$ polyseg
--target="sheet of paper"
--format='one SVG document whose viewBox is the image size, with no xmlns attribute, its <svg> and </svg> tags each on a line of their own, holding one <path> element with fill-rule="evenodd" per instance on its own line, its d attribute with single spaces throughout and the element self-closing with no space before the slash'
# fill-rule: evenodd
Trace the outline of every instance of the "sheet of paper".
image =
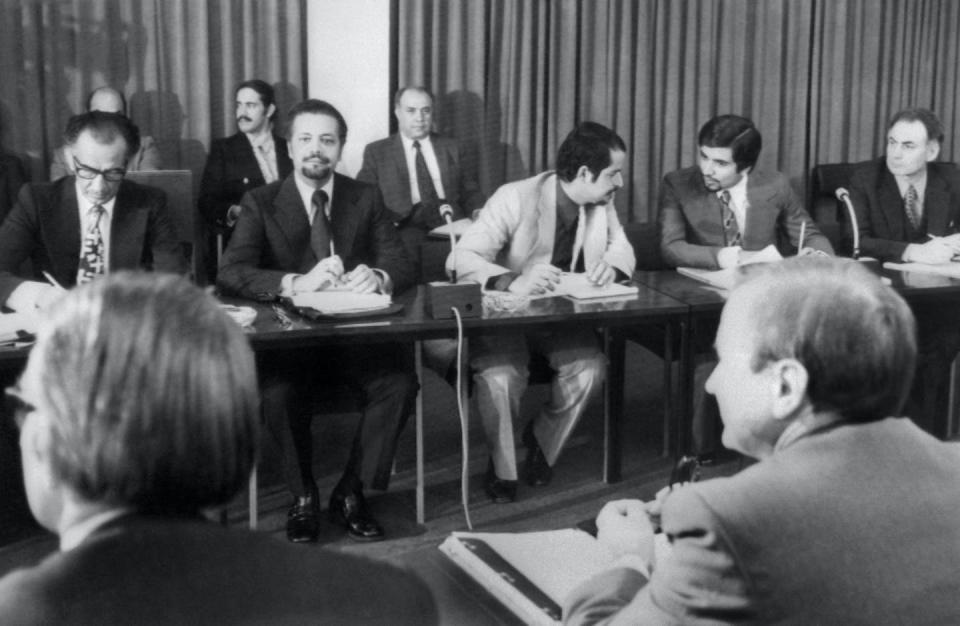
<svg viewBox="0 0 960 626">
<path fill-rule="evenodd" d="M 0 314 L 0 341 L 5 343 L 17 340 L 20 336 L 17 331 L 31 334 L 35 334 L 37 330 L 38 320 L 38 315 L 28 315 L 24 313 L 9 313 L 5 314 Z"/>
<path fill-rule="evenodd" d="M 586 273 L 564 273 L 554 294 L 567 296 L 576 299 L 621 298 L 638 294 L 638 287 L 631 285 L 623 285 L 611 282 L 601 287 L 594 284 L 589 281 Z"/>
<path fill-rule="evenodd" d="M 433 237 L 448 238 L 451 231 L 457 239 L 467 230 L 472 223 L 471 218 L 462 218 L 449 224 L 445 224 L 437 227 L 429 231 L 429 235 Z"/>
<path fill-rule="evenodd" d="M 909 263 L 904 263 L 884 262 L 883 268 L 907 272 L 937 275 L 960 279 L 960 262 L 955 261 L 941 264 Z"/>
<path fill-rule="evenodd" d="M 343 313 L 382 309 L 390 306 L 391 300 L 390 295 L 378 294 L 361 294 L 343 291 L 320 291 L 316 292 L 295 294 L 291 299 L 294 306 L 314 309 L 323 313 Z"/>
<path fill-rule="evenodd" d="M 780 261 L 784 258 L 773 245 L 769 245 L 761 250 L 753 252 L 742 252 L 738 266 L 719 270 L 711 270 L 687 267 L 678 267 L 677 272 L 723 290 L 732 289 L 740 272 L 744 268 L 754 264 L 776 262 Z"/>
</svg>

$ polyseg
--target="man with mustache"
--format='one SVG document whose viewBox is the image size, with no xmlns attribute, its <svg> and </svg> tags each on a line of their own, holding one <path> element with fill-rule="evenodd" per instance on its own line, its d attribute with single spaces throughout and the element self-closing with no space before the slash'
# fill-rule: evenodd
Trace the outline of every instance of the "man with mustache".
<svg viewBox="0 0 960 626">
<path fill-rule="evenodd" d="M 595 122 L 583 122 L 570 132 L 558 150 L 556 171 L 547 171 L 530 178 L 501 186 L 491 197 L 457 245 L 455 254 L 447 258 L 447 270 L 455 269 L 462 279 L 479 283 L 487 290 L 507 292 L 522 297 L 548 294 L 555 290 L 563 272 L 584 272 L 597 286 L 632 276 L 635 266 L 634 252 L 621 227 L 612 198 L 623 184 L 626 144 L 613 130 Z M 491 456 L 485 480 L 485 490 L 494 503 L 509 503 L 515 499 L 518 479 L 513 427 L 528 380 L 528 365 L 531 353 L 543 355 L 554 372 L 550 401 L 525 427 L 521 438 L 527 450 L 524 478 L 530 486 L 546 485 L 552 478 L 552 468 L 593 393 L 599 389 L 606 375 L 606 362 L 593 329 L 564 329 L 560 331 L 531 331 L 522 335 L 482 335 L 471 341 L 471 356 L 478 406 Z"/>
<path fill-rule="evenodd" d="M 762 145 L 762 137 L 750 119 L 734 115 L 720 115 L 709 120 L 699 131 L 697 165 L 672 172 L 665 176 L 661 188 L 659 206 L 660 241 L 663 258 L 669 266 L 714 269 L 733 267 L 755 252 L 773 244 L 785 252 L 789 248 L 796 249 L 800 243 L 799 236 L 805 225 L 805 238 L 799 254 L 834 254 L 831 244 L 821 233 L 782 173 L 755 169 Z M 703 393 L 703 384 L 713 366 L 713 360 L 707 360 L 696 366 L 694 382 L 694 446 L 697 453 L 710 453 L 713 445 L 713 430 L 718 412 L 714 400 Z M 716 327 L 697 326 L 696 347 L 701 356 L 709 353 Z"/>
<path fill-rule="evenodd" d="M 198 207 L 205 221 L 209 233 L 208 258 L 216 259 L 216 235 L 222 236 L 224 245 L 229 238 L 240 212 L 240 198 L 249 190 L 287 177 L 293 169 L 283 138 L 272 130 L 276 112 L 274 89 L 263 80 L 253 79 L 240 83 L 235 90 L 235 103 L 238 132 L 230 137 L 213 140 L 201 182 L 198 203 Z M 215 272 L 215 262 L 209 272 L 211 280 Z"/>
<path fill-rule="evenodd" d="M 252 299 L 273 300 L 280 296 L 336 288 L 361 293 L 398 293 L 414 283 L 414 270 L 377 188 L 334 173 L 348 132 L 344 117 L 328 102 L 310 99 L 293 106 L 288 116 L 288 150 L 295 168 L 292 175 L 245 194 L 236 228 L 221 261 L 218 284 L 223 291 Z M 384 530 L 368 511 L 362 487 L 387 488 L 399 433 L 413 407 L 417 385 L 409 346 L 397 344 L 284 352 L 279 355 L 262 355 L 258 365 L 263 391 L 263 410 L 267 424 L 283 450 L 285 476 L 295 499 L 287 517 L 287 538 L 293 542 L 310 542 L 318 540 L 319 495 L 313 475 L 313 444 L 310 429 L 313 400 L 327 389 L 331 380 L 347 383 L 356 392 L 362 413 L 346 468 L 330 499 L 330 519 L 346 527 L 349 537 L 360 542 L 382 539 Z"/>
</svg>

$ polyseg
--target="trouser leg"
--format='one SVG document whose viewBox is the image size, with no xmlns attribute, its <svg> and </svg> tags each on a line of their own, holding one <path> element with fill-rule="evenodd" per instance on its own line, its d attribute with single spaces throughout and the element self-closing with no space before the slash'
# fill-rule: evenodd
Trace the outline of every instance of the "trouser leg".
<svg viewBox="0 0 960 626">
<path fill-rule="evenodd" d="M 517 467 L 513 426 L 514 416 L 518 415 L 522 396 L 527 386 L 529 354 L 523 335 L 496 336 L 478 337 L 471 342 L 471 368 L 474 372 L 475 392 L 484 432 L 497 477 L 504 480 L 517 480 Z"/>
</svg>

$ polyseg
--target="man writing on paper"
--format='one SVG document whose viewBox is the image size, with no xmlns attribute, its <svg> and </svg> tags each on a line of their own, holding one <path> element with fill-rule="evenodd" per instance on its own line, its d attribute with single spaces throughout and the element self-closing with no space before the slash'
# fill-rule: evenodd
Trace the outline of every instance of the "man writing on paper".
<svg viewBox="0 0 960 626">
<path fill-rule="evenodd" d="M 288 149 L 295 167 L 291 176 L 245 194 L 236 228 L 221 262 L 217 285 L 224 291 L 252 299 L 273 300 L 282 296 L 333 288 L 360 293 L 398 293 L 413 284 L 414 271 L 377 189 L 334 172 L 347 136 L 347 124 L 339 111 L 327 102 L 310 99 L 295 105 L 288 115 Z M 294 499 L 287 521 L 287 538 L 295 543 L 317 541 L 319 529 L 319 496 L 313 475 L 312 401 L 332 380 L 346 382 L 356 391 L 362 414 L 347 466 L 330 499 L 330 515 L 357 541 L 381 540 L 384 531 L 367 509 L 362 487 L 387 488 L 398 436 L 412 408 L 417 388 L 410 347 L 397 343 L 349 349 L 327 348 L 261 358 L 264 416 L 283 451 L 285 476 Z"/>
<path fill-rule="evenodd" d="M 68 122 L 64 137 L 75 174 L 50 183 L 27 184 L 21 189 L 16 205 L 0 227 L 0 302 L 14 311 L 27 312 L 42 308 L 59 295 L 60 288 L 49 283 L 48 276 L 65 288 L 86 282 L 100 275 L 121 269 L 147 269 L 178 273 L 186 272 L 186 255 L 176 238 L 172 217 L 163 191 L 124 180 L 128 160 L 139 148 L 139 133 L 136 126 L 122 114 L 93 111 L 72 117 Z M 32 264 L 32 280 L 22 277 L 22 265 L 29 259 Z"/>
<path fill-rule="evenodd" d="M 855 261 L 803 257 L 754 272 L 731 293 L 723 311 L 716 342 L 719 363 L 707 383 L 707 390 L 717 396 L 725 426 L 723 443 L 760 461 L 731 477 L 687 484 L 672 491 L 664 502 L 660 523 L 672 546 L 667 556 L 653 564 L 649 579 L 629 564 L 651 558 L 653 533 L 642 504 L 634 501 L 610 502 L 598 516 L 599 540 L 626 557 L 619 566 L 578 587 L 567 600 L 563 616 L 568 624 L 714 624 L 718 623 L 875 624 L 883 623 L 960 624 L 960 596 L 956 592 L 956 569 L 960 548 L 960 445 L 939 442 L 899 415 L 910 384 L 916 353 L 914 318 L 903 299 Z"/>
<path fill-rule="evenodd" d="M 563 272 L 586 272 L 593 283 L 601 285 L 632 276 L 635 266 L 634 253 L 622 230 L 612 198 L 623 183 L 622 172 L 626 158 L 626 145 L 614 131 L 594 122 L 583 122 L 570 133 L 558 150 L 557 169 L 501 187 L 490 197 L 477 219 L 461 238 L 447 262 L 448 271 L 454 268 L 462 279 L 479 283 L 486 289 L 524 296 L 548 294 L 556 288 Z M 517 476 L 513 427 L 527 383 L 530 352 L 542 353 L 555 373 L 550 401 L 538 416 L 526 423 L 522 440 L 527 449 L 525 478 L 529 485 L 546 485 L 552 477 L 552 468 L 589 399 L 604 380 L 607 364 L 592 329 L 533 332 L 524 336 L 483 335 L 471 343 L 471 357 L 479 409 L 491 455 L 485 482 L 487 494 L 497 504 L 515 500 Z"/>
<path fill-rule="evenodd" d="M 734 115 L 720 115 L 709 120 L 699 131 L 697 165 L 666 174 L 660 191 L 659 218 L 661 251 L 666 264 L 675 267 L 691 267 L 717 270 L 736 266 L 767 246 L 799 248 L 801 230 L 805 236 L 799 254 L 834 254 L 831 244 L 820 232 L 783 174 L 755 169 L 762 147 L 762 137 L 750 119 Z M 703 383 L 713 364 L 711 360 L 697 365 L 694 378 L 694 445 L 698 453 L 712 452 L 716 405 L 703 394 Z M 697 327 L 696 350 L 701 355 L 709 351 L 715 328 Z"/>
<path fill-rule="evenodd" d="M 436 624 L 436 611 L 429 591 L 412 575 L 347 554 L 296 550 L 263 533 L 227 529 L 204 520 L 203 511 L 226 505 L 246 484 L 258 452 L 260 414 L 253 354 L 245 335 L 210 296 L 180 277 L 121 272 L 77 289 L 46 314 L 19 386 L 8 391 L 18 427 L 29 506 L 40 523 L 59 537 L 59 549 L 37 565 L 12 572 L 0 580 L 0 624 L 250 624 L 331 623 Z M 369 588 L 376 588 L 377 602 L 371 602 Z"/>
<path fill-rule="evenodd" d="M 886 157 L 858 164 L 850 182 L 850 196 L 858 222 L 861 249 L 864 255 L 894 262 L 947 263 L 960 253 L 960 171 L 954 163 L 935 163 L 944 138 L 944 129 L 938 118 L 927 109 L 906 109 L 895 114 L 887 127 Z M 944 426 L 949 409 L 949 375 L 951 363 L 960 349 L 960 324 L 952 315 L 941 310 L 925 310 L 920 324 L 918 369 L 908 405 L 912 417 L 941 436 L 946 434 Z"/>
</svg>

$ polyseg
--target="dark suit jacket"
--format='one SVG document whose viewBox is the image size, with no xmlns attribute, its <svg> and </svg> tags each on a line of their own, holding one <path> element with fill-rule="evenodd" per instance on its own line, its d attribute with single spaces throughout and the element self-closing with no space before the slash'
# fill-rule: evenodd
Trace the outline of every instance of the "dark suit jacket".
<svg viewBox="0 0 960 626">
<path fill-rule="evenodd" d="M 270 300 L 279 295 L 282 277 L 288 273 L 307 273 L 317 262 L 310 248 L 311 229 L 305 207 L 292 176 L 248 192 L 241 202 L 243 209 L 222 259 L 217 279 L 218 285 L 226 291 L 249 298 Z M 361 263 L 385 271 L 392 279 L 397 294 L 414 283 L 414 268 L 405 251 L 394 224 L 382 203 L 380 192 L 374 187 L 335 173 L 330 215 L 334 247 L 348 272 Z"/>
<path fill-rule="evenodd" d="M 96 531 L 73 551 L 55 553 L 35 567 L 14 571 L 0 581 L 0 624 L 420 624 L 435 624 L 439 618 L 430 591 L 416 576 L 389 565 L 338 552 L 293 546 L 263 534 L 225 528 L 195 520 L 160 519 L 133 515 L 115 521 Z"/>
<path fill-rule="evenodd" d="M 12 291 L 26 279 L 17 275 L 26 259 L 32 260 L 33 280 L 45 281 L 41 271 L 47 271 L 62 285 L 69 288 L 76 283 L 81 245 L 80 219 L 74 176 L 69 176 L 52 183 L 33 183 L 22 187 L 15 207 L 0 227 L 0 302 L 6 301 Z M 111 270 L 138 269 L 183 273 L 187 270 L 186 254 L 177 240 L 171 214 L 168 210 L 165 194 L 160 190 L 123 180 L 117 194 L 112 216 L 109 266 Z"/>
<path fill-rule="evenodd" d="M 358 180 L 376 185 L 381 189 L 387 209 L 395 214 L 394 220 L 400 222 L 411 213 L 412 203 L 409 176 L 402 141 L 398 133 L 387 138 L 368 144 L 364 151 L 363 164 L 357 175 Z M 475 173 L 458 142 L 454 139 L 432 134 L 431 140 L 436 156 L 447 201 L 454 210 L 454 219 L 470 216 L 473 210 L 483 206 L 484 198 L 477 183 Z"/>
<path fill-rule="evenodd" d="M 18 157 L 0 151 L 0 224 L 4 220 L 14 205 L 18 192 L 27 179 L 26 173 L 22 163 Z"/>
<path fill-rule="evenodd" d="M 960 624 L 960 596 L 957 592 L 957 567 L 960 551 L 960 444 L 940 442 L 905 418 L 858 425 L 844 425 L 808 435 L 733 476 L 696 483 L 680 488 L 666 499 L 661 518 L 663 530 L 672 544 L 672 553 L 656 564 L 650 581 L 634 570 L 615 568 L 573 591 L 563 614 L 570 624 L 806 624 Z"/>
<path fill-rule="evenodd" d="M 717 254 L 723 246 L 723 232 L 720 201 L 715 192 L 706 188 L 699 168 L 695 166 L 676 171 L 666 175 L 660 192 L 659 217 L 662 256 L 668 265 L 718 269 Z M 747 183 L 747 200 L 749 204 L 746 223 L 741 229 L 743 250 L 752 251 L 760 250 L 771 244 L 778 246 L 782 253 L 792 252 L 797 246 L 802 223 L 806 222 L 804 245 L 834 255 L 833 248 L 804 208 L 784 175 L 778 172 L 751 171 Z M 787 242 L 793 249 L 787 248 Z"/>
<path fill-rule="evenodd" d="M 928 163 L 926 189 L 923 202 L 923 219 L 925 227 L 918 232 L 913 232 L 905 212 L 904 203 L 895 179 L 887 167 L 883 157 L 858 164 L 850 181 L 850 197 L 858 220 L 861 253 L 865 256 L 875 257 L 883 261 L 900 261 L 908 243 L 922 243 L 927 240 L 927 233 L 941 236 L 960 231 L 960 171 L 954 163 Z"/>
<path fill-rule="evenodd" d="M 249 141 L 241 131 L 234 135 L 213 141 L 201 181 L 198 203 L 199 210 L 210 226 L 223 226 L 227 211 L 231 205 L 238 204 L 246 191 L 265 185 L 265 181 Z M 292 171 L 292 162 L 289 156 L 286 140 L 274 133 L 275 150 L 279 180 L 286 178 Z"/>
</svg>

